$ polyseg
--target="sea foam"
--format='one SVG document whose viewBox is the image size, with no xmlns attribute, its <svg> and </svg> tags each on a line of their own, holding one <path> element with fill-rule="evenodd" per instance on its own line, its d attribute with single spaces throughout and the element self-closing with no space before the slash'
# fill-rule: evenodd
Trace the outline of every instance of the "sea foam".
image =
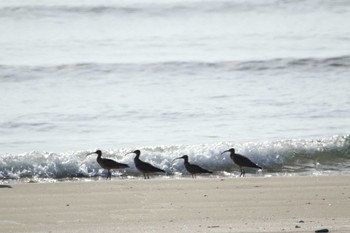
<svg viewBox="0 0 350 233">
<path fill-rule="evenodd" d="M 230 158 L 228 153 L 220 154 L 233 146 L 237 152 L 248 157 L 253 161 L 263 167 L 262 171 L 248 170 L 247 175 L 260 176 L 320 175 L 339 174 L 350 174 L 350 135 L 345 135 L 319 139 L 287 139 L 272 141 L 238 143 L 234 142 L 221 142 L 212 144 L 194 145 L 170 145 L 150 146 L 138 148 L 126 148 L 103 150 L 103 157 L 113 159 L 120 162 L 129 164 L 130 168 L 119 171 L 114 171 L 114 176 L 124 176 L 142 178 L 142 176 L 136 169 L 133 162 L 134 155 L 127 153 L 137 149 L 141 150 L 141 159 L 165 170 L 167 177 L 188 177 L 188 173 L 185 169 L 181 160 L 172 161 L 183 155 L 188 155 L 190 163 L 194 163 L 214 172 L 212 177 L 239 176 L 239 169 Z M 53 180 L 81 179 L 95 177 L 105 177 L 106 173 L 97 163 L 95 155 L 86 155 L 96 149 L 66 152 L 64 153 L 42 152 L 35 151 L 22 154 L 0 154 L 0 178 L 4 180 L 11 179 L 17 180 L 28 179 L 44 181 L 48 179 Z"/>
</svg>

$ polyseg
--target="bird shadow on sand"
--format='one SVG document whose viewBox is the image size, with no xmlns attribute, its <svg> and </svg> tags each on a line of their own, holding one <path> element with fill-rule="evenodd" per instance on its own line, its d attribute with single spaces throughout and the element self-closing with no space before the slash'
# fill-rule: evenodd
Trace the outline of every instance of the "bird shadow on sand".
<svg viewBox="0 0 350 233">
<path fill-rule="evenodd" d="M 0 185 L 0 188 L 12 188 L 12 186 L 8 185 Z"/>
</svg>

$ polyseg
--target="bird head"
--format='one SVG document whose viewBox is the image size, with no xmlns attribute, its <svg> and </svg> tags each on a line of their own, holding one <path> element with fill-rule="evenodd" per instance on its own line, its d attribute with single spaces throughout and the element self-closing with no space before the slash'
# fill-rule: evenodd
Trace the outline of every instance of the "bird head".
<svg viewBox="0 0 350 233">
<path fill-rule="evenodd" d="M 185 159 L 183 160 L 188 161 L 188 155 L 184 155 L 180 157 L 174 159 L 173 162 L 178 159 Z"/>
<path fill-rule="evenodd" d="M 96 155 L 101 156 L 102 155 L 102 151 L 101 150 L 97 150 L 94 152 L 92 152 L 86 155 L 87 156 L 91 155 L 92 154 L 98 154 Z"/>
<path fill-rule="evenodd" d="M 235 149 L 233 148 L 230 149 L 225 151 L 221 153 L 221 155 L 227 152 L 233 153 L 234 154 L 235 153 Z"/>
<path fill-rule="evenodd" d="M 141 152 L 139 151 L 141 150 L 137 150 L 130 152 L 124 155 L 132 154 L 133 153 L 137 155 L 138 156 L 139 156 Z"/>
</svg>

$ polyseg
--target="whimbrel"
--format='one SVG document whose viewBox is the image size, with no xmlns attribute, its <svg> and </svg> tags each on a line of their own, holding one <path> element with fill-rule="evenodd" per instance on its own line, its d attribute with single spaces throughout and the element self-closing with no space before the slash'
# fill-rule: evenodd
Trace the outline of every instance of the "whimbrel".
<svg viewBox="0 0 350 233">
<path fill-rule="evenodd" d="M 128 154 L 135 153 L 136 155 L 134 159 L 134 162 L 137 169 L 143 174 L 145 179 L 149 179 L 149 174 L 152 173 L 161 172 L 165 173 L 165 171 L 156 167 L 155 167 L 149 163 L 143 161 L 139 158 L 141 153 L 140 150 L 135 150 L 135 151 L 127 153 L 126 155 Z"/>
<path fill-rule="evenodd" d="M 102 154 L 101 150 L 95 150 L 97 151 L 88 154 L 87 156 L 93 154 L 97 154 L 97 161 L 98 163 L 103 169 L 107 169 L 108 171 L 107 179 L 110 178 L 111 180 L 111 175 L 112 175 L 110 170 L 113 169 L 121 169 L 130 167 L 127 164 L 119 163 L 113 160 L 104 158 L 101 158 Z"/>
<path fill-rule="evenodd" d="M 196 176 L 196 174 L 207 173 L 212 173 L 212 172 L 202 168 L 199 166 L 194 164 L 190 164 L 188 161 L 188 157 L 189 156 L 185 155 L 184 156 L 177 158 L 172 161 L 174 161 L 178 159 L 184 159 L 184 165 L 186 169 L 192 176 L 192 178 L 195 178 Z"/>
<path fill-rule="evenodd" d="M 262 169 L 262 168 L 253 162 L 248 158 L 242 155 L 238 154 L 235 153 L 235 149 L 233 148 L 230 149 L 225 151 L 220 154 L 222 154 L 228 152 L 230 152 L 230 157 L 233 161 L 235 163 L 240 167 L 241 174 L 240 175 L 241 177 L 245 175 L 245 171 L 243 168 L 243 167 L 247 167 L 254 168 Z"/>
</svg>

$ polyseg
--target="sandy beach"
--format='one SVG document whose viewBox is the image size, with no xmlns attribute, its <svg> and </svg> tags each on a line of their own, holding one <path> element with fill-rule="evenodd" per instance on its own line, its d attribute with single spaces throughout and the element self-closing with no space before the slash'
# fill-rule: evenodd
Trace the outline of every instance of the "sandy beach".
<svg viewBox="0 0 350 233">
<path fill-rule="evenodd" d="M 12 184 L 12 188 L 2 185 L 0 189 L 0 214 L 1 232 L 153 232 L 315 232 L 315 230 L 327 228 L 331 232 L 350 232 L 350 176 L 324 176 L 322 177 L 301 177 L 233 178 L 161 179 L 139 180 L 121 179 L 113 177 L 112 181 L 101 180 L 85 182 L 38 183 Z"/>
</svg>

